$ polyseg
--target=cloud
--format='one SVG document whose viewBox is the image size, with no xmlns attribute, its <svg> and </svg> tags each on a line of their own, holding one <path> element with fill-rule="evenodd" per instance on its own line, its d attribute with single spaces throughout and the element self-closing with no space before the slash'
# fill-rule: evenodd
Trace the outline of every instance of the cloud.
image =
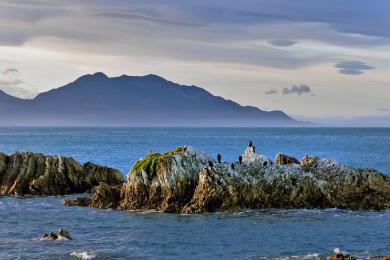
<svg viewBox="0 0 390 260">
<path fill-rule="evenodd" d="M 26 99 L 30 99 L 35 97 L 38 93 L 33 91 L 28 90 L 24 88 L 12 86 L 1 86 L 0 84 L 0 89 L 9 95 L 20 98 Z"/>
<path fill-rule="evenodd" d="M 358 75 L 362 74 L 367 70 L 372 70 L 376 68 L 372 66 L 360 61 L 341 61 L 334 66 L 337 68 L 339 68 L 339 73 L 349 75 Z"/>
<path fill-rule="evenodd" d="M 274 89 L 270 89 L 270 90 L 263 92 L 268 95 L 278 94 L 278 90 Z"/>
<path fill-rule="evenodd" d="M 2 72 L 3 75 L 8 75 L 17 74 L 18 72 L 19 71 L 15 68 L 7 67 L 9 68 L 7 68 L 4 70 Z"/>
<path fill-rule="evenodd" d="M 283 88 L 282 92 L 284 95 L 295 94 L 299 95 L 311 93 L 314 94 L 311 92 L 311 88 L 308 85 L 302 84 L 298 86 L 296 85 L 294 85 L 290 88 Z"/>
<path fill-rule="evenodd" d="M 158 23 L 169 25 L 179 26 L 192 27 L 199 27 L 206 26 L 203 24 L 193 23 L 167 19 L 155 17 L 151 17 L 146 15 L 134 13 L 124 12 L 102 12 L 104 13 L 99 13 L 95 15 L 97 16 L 109 18 L 123 19 L 127 19 L 143 21 Z"/>
<path fill-rule="evenodd" d="M 275 39 L 277 40 L 272 40 L 268 41 L 268 43 L 274 46 L 281 47 L 287 47 L 292 46 L 298 43 L 299 42 L 291 40 L 285 39 Z"/>
<path fill-rule="evenodd" d="M 0 80 L 0 87 L 2 87 L 15 86 L 20 84 L 24 82 L 18 79 L 7 79 L 5 80 Z"/>
</svg>

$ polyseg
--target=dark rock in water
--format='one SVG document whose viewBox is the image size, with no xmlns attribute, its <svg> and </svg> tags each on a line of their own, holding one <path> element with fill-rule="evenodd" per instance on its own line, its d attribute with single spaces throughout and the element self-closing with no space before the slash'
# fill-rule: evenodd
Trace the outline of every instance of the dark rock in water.
<svg viewBox="0 0 390 260">
<path fill-rule="evenodd" d="M 327 257 L 326 259 L 329 260 L 356 260 L 356 258 L 348 254 L 343 254 L 338 252 L 333 255 Z"/>
<path fill-rule="evenodd" d="M 285 165 L 296 164 L 300 164 L 299 160 L 293 157 L 283 154 L 277 154 L 275 158 L 275 162 L 276 164 Z"/>
<path fill-rule="evenodd" d="M 64 200 L 64 205 L 69 206 L 89 206 L 89 205 L 91 202 L 92 201 L 91 198 L 76 198 L 75 200 L 71 200 L 67 199 Z"/>
<path fill-rule="evenodd" d="M 50 240 L 52 241 L 61 239 L 72 240 L 72 239 L 68 231 L 64 229 L 60 228 L 58 232 L 54 232 L 43 234 L 45 235 L 41 238 L 44 240 Z"/>
<path fill-rule="evenodd" d="M 82 193 L 90 190 L 101 182 L 111 185 L 115 185 L 123 183 L 123 178 L 120 172 L 114 169 L 97 165 L 89 162 L 83 165 L 81 165 L 72 158 L 60 156 L 49 156 L 38 153 L 27 152 L 23 153 L 16 152 L 10 156 L 0 152 L 0 195 L 23 195 L 27 194 L 38 195 L 60 195 L 76 193 Z"/>
<path fill-rule="evenodd" d="M 116 209 L 129 210 L 155 210 L 173 213 L 194 213 L 237 210 L 244 208 L 338 208 L 361 209 L 390 209 L 390 177 L 382 174 L 372 169 L 357 169 L 341 165 L 331 160 L 306 159 L 307 163 L 316 161 L 308 169 L 298 164 L 282 165 L 269 163 L 265 166 L 264 162 L 272 162 L 265 157 L 254 153 L 246 157 L 242 164 L 238 164 L 233 171 L 229 163 L 216 164 L 213 168 L 207 167 L 210 157 L 191 148 L 183 147 L 167 153 L 149 155 L 136 162 L 128 176 L 128 182 L 121 185 L 112 186 L 104 184 L 97 187 L 90 206 L 101 208 L 111 207 Z"/>
<path fill-rule="evenodd" d="M 108 208 L 117 208 L 119 204 L 120 200 L 120 196 L 122 185 L 110 186 L 109 185 L 105 183 L 101 183 L 98 187 L 97 186 L 93 195 L 92 200 L 89 206 L 99 208 L 105 209 Z"/>
</svg>

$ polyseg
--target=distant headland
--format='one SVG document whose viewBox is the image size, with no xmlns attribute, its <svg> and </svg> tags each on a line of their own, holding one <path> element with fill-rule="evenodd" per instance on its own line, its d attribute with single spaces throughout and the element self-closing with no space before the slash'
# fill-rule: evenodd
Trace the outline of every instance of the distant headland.
<svg viewBox="0 0 390 260">
<path fill-rule="evenodd" d="M 0 126 L 241 126 L 252 126 L 256 127 L 267 126 L 297 126 L 306 124 L 295 120 L 281 111 L 264 111 L 256 107 L 248 106 L 243 106 L 233 101 L 214 95 L 199 87 L 182 85 L 169 81 L 157 75 L 109 77 L 100 72 L 90 75 L 85 75 L 66 85 L 40 94 L 33 99 L 21 99 L 8 95 L 0 90 Z"/>
</svg>

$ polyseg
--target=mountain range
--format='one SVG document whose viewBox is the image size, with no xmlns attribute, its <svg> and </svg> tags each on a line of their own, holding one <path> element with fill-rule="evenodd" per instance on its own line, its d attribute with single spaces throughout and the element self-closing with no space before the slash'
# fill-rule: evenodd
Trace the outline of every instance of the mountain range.
<svg viewBox="0 0 390 260">
<path fill-rule="evenodd" d="M 94 74 L 85 75 L 66 85 L 40 94 L 33 99 L 22 99 L 11 96 L 0 90 L 0 126 L 273 126 L 296 125 L 301 123 L 280 111 L 264 111 L 252 106 L 242 106 L 237 103 L 212 94 L 201 87 L 181 85 L 167 80 L 157 75 L 108 77 L 103 73 L 99 72 Z"/>
</svg>

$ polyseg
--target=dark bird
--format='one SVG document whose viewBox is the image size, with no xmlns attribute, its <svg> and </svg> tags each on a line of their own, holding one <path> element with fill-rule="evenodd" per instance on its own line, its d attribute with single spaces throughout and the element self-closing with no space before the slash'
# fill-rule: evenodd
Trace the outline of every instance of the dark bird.
<svg viewBox="0 0 390 260">
<path fill-rule="evenodd" d="M 218 153 L 217 158 L 218 163 L 221 163 L 221 158 L 222 158 L 220 154 L 219 155 Z"/>
<path fill-rule="evenodd" d="M 212 161 L 208 161 L 208 166 L 212 168 L 213 166 L 213 162 Z"/>
<path fill-rule="evenodd" d="M 242 156 L 239 156 L 239 163 L 241 164 L 243 159 Z"/>
<path fill-rule="evenodd" d="M 232 170 L 235 170 L 235 166 L 234 163 L 231 163 L 231 166 Z"/>
<path fill-rule="evenodd" d="M 249 141 L 249 143 L 248 147 L 252 147 L 253 146 L 252 141 Z"/>
</svg>

